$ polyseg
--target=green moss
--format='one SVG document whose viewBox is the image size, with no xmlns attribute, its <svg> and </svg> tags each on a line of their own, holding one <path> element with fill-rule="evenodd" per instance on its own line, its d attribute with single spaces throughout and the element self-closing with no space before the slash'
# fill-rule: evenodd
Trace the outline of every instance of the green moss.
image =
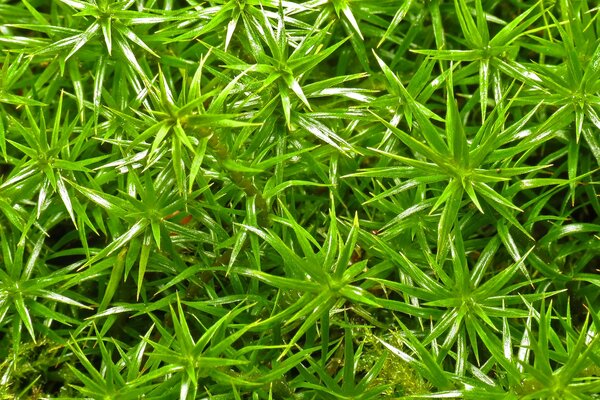
<svg viewBox="0 0 600 400">
<path fill-rule="evenodd" d="M 416 396 L 500 399 L 524 397 L 593 398 L 598 390 L 598 261 L 600 254 L 600 198 L 597 175 L 600 163 L 600 11 L 592 1 L 384 0 L 204 0 L 93 1 L 89 0 L 0 0 L 0 398 L 253 399 L 371 399 Z"/>
</svg>

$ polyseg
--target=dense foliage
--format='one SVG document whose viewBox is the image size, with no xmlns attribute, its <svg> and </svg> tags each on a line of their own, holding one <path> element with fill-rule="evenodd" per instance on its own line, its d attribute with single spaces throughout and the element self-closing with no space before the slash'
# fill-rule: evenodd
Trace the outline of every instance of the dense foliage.
<svg viewBox="0 0 600 400">
<path fill-rule="evenodd" d="M 0 0 L 0 398 L 187 399 L 371 399 L 404 397 L 490 399 L 600 399 L 600 274 L 600 202 L 597 178 L 600 155 L 600 10 L 589 1 L 455 0 L 126 0 Z"/>
</svg>

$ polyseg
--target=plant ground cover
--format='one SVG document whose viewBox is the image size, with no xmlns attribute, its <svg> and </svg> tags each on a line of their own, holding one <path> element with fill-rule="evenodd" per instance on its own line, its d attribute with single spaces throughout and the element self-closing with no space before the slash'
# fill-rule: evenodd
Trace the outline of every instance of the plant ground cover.
<svg viewBox="0 0 600 400">
<path fill-rule="evenodd" d="M 597 174 L 600 157 L 600 10 L 590 1 L 376 0 L 187 0 L 0 0 L 0 398 L 185 399 L 377 399 L 381 398 L 598 399 L 600 390 L 599 300 L 600 220 Z"/>
</svg>

